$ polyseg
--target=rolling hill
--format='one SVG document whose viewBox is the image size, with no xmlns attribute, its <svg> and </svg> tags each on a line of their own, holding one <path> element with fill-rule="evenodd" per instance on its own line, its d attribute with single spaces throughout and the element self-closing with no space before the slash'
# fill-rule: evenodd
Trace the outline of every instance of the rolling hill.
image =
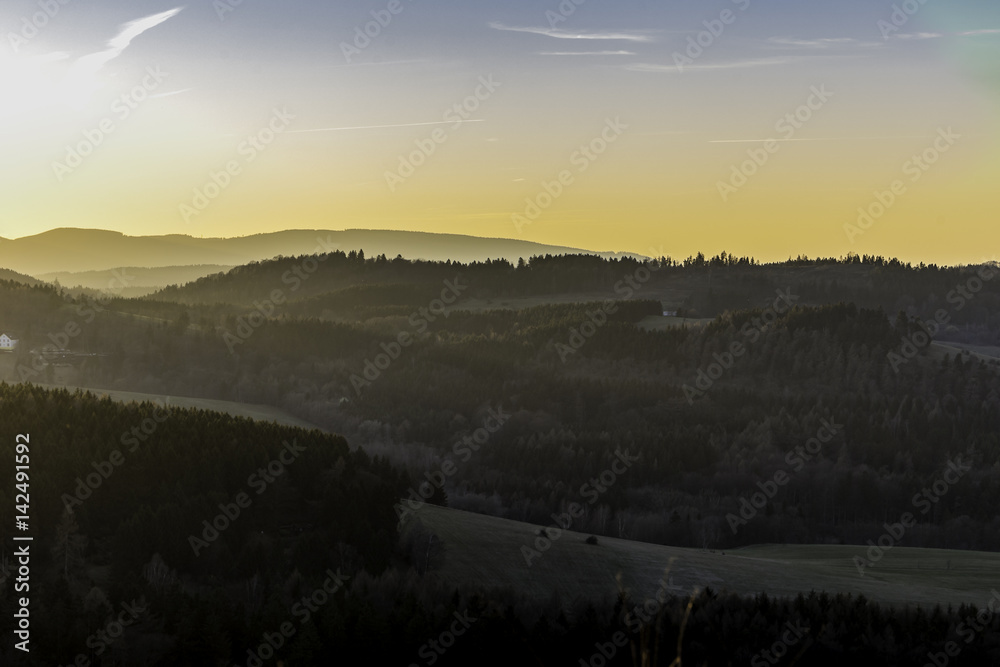
<svg viewBox="0 0 1000 667">
<path fill-rule="evenodd" d="M 62 228 L 19 239 L 0 239 L 0 267 L 34 275 L 67 272 L 103 271 L 124 266 L 164 267 L 213 264 L 231 266 L 282 255 L 316 254 L 337 249 L 345 251 L 363 249 L 368 257 L 383 254 L 390 258 L 400 255 L 410 259 L 469 262 L 501 257 L 513 261 L 535 255 L 590 252 L 585 250 L 509 239 L 491 239 L 460 235 L 378 230 L 292 230 L 234 238 L 198 238 L 182 235 L 132 237 L 116 232 L 103 230 Z M 621 256 L 614 252 L 602 256 Z"/>
<path fill-rule="evenodd" d="M 25 275 L 9 269 L 0 268 L 0 280 L 8 280 L 29 285 L 34 285 L 41 284 L 43 281 L 31 276 Z"/>
<path fill-rule="evenodd" d="M 429 532 L 441 539 L 444 551 L 437 563 L 437 574 L 453 583 L 510 588 L 544 604 L 556 593 L 566 606 L 577 600 L 612 599 L 618 590 L 617 576 L 636 599 L 654 596 L 664 580 L 668 593 L 683 596 L 707 587 L 748 596 L 763 592 L 780 598 L 815 591 L 864 594 L 868 599 L 893 606 L 983 604 L 989 599 L 1000 559 L 1000 553 L 897 547 L 888 552 L 883 560 L 860 576 L 852 560 L 868 547 L 845 545 L 772 545 L 748 547 L 729 552 L 663 546 L 601 536 L 596 545 L 586 544 L 587 534 L 567 530 L 551 542 L 551 547 L 530 558 L 530 567 L 522 547 L 534 548 L 540 526 L 427 504 L 412 513 Z"/>
</svg>

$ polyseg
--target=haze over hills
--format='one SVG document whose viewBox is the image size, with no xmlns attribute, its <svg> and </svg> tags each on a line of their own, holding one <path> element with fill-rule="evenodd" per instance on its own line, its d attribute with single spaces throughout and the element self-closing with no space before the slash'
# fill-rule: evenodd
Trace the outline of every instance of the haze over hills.
<svg viewBox="0 0 1000 667">
<path fill-rule="evenodd" d="M 102 291 L 124 298 L 142 297 L 157 291 L 168 285 L 182 285 L 216 273 L 223 273 L 234 267 L 225 265 L 205 264 L 194 265 L 159 267 L 118 267 L 101 270 L 76 272 L 62 271 L 40 274 L 28 280 L 56 283 L 66 288 L 79 288 Z"/>
<path fill-rule="evenodd" d="M 39 284 L 44 281 L 31 276 L 26 275 L 4 268 L 0 268 L 0 280 L 10 280 L 29 285 Z"/>
<path fill-rule="evenodd" d="M 292 230 L 234 238 L 197 238 L 185 235 L 149 236 L 129 236 L 108 230 L 62 228 L 18 239 L 0 239 L 0 266 L 36 276 L 58 272 L 104 271 L 118 267 L 161 267 L 203 265 L 233 266 L 280 255 L 314 254 L 339 249 L 345 251 L 363 249 L 368 257 L 383 254 L 390 258 L 400 255 L 408 259 L 467 262 L 503 258 L 513 261 L 535 255 L 591 252 L 583 249 L 548 245 L 512 239 L 492 239 L 461 235 L 418 232 L 374 230 Z M 620 256 L 627 253 L 593 253 L 607 257 Z"/>
<path fill-rule="evenodd" d="M 636 606 L 657 598 L 670 634 L 691 607 L 684 664 L 743 664 L 789 621 L 815 629 L 815 651 L 837 652 L 857 635 L 879 654 L 866 664 L 924 664 L 894 654 L 927 655 L 967 614 L 956 605 L 983 603 L 999 547 L 1000 373 L 988 352 L 1000 346 L 1000 273 L 994 263 L 977 267 L 909 266 L 893 259 L 856 256 L 765 264 L 732 255 L 643 261 L 568 255 L 469 264 L 399 260 L 335 250 L 317 258 L 289 257 L 260 261 L 139 299 L 61 293 L 53 287 L 0 282 L 0 325 L 21 344 L 0 357 L 0 392 L 13 433 L 31 431 L 32 441 L 56 443 L 34 483 L 58 490 L 40 495 L 39 554 L 63 554 L 37 571 L 52 594 L 40 597 L 38 618 L 56 625 L 63 605 L 85 610 L 88 599 L 132 586 L 164 620 L 136 630 L 167 634 L 182 648 L 211 633 L 221 659 L 200 662 L 179 651 L 155 664 L 256 664 L 243 658 L 279 610 L 339 566 L 350 579 L 330 618 L 296 632 L 289 650 L 328 645 L 342 652 L 343 638 L 405 649 L 367 662 L 403 665 L 442 623 L 431 611 L 473 609 L 473 599 L 496 600 L 500 621 L 483 620 L 484 636 L 468 638 L 477 653 L 493 634 L 509 643 L 508 627 L 522 627 L 562 654 L 587 656 L 598 638 L 633 627 L 635 638 L 662 631 L 626 622 L 614 611 L 620 582 Z M 297 437 L 308 450 L 220 537 L 205 532 L 216 514 L 252 484 L 245 476 L 276 459 L 285 439 Z M 49 641 L 36 665 L 69 664 L 93 626 L 72 627 L 64 646 Z M 386 640 L 407 614 L 423 620 L 408 639 Z M 52 390 L 58 386 L 94 388 L 125 405 Z M 726 659 L 688 660 L 695 648 L 715 645 Z M 970 645 L 967 664 L 998 664 L 998 659 Z M 366 613 L 385 631 L 373 638 L 356 631 Z M 61 537 L 74 531 L 89 541 L 68 555 Z M 289 567 L 298 567 L 306 584 L 288 593 Z M 744 627 L 748 618 L 760 629 L 732 637 L 717 627 Z M 93 490 L 85 479 L 100 468 L 114 473 Z M 14 477 L 0 478 L 0 497 L 16 496 Z M 938 482 L 953 465 L 963 471 L 944 491 Z M 151 431 L 131 452 L 120 437 Z M 304 665 L 337 661 L 305 652 Z M 0 617 L 0 634 L 11 632 L 12 613 Z M 450 664 L 490 664 L 464 655 Z M 866 546 L 893 540 L 876 556 Z M 156 422 L 161 397 L 170 417 Z M 531 664 L 519 655 L 497 664 Z M 217 585 L 216 602 L 200 593 Z"/>
</svg>

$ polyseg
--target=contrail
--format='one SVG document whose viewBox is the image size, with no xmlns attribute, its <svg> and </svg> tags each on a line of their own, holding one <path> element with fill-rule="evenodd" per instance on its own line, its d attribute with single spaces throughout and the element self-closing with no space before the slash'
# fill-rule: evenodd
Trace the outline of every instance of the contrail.
<svg viewBox="0 0 1000 667">
<path fill-rule="evenodd" d="M 764 139 L 742 139 L 720 140 L 711 140 L 707 143 L 761 143 L 771 141 L 778 143 L 785 142 L 810 142 L 833 141 L 862 140 L 908 139 L 916 139 L 932 137 L 934 135 L 899 135 L 897 136 L 867 137 L 840 137 L 818 138 L 800 138 L 780 139 L 776 138 Z"/>
</svg>

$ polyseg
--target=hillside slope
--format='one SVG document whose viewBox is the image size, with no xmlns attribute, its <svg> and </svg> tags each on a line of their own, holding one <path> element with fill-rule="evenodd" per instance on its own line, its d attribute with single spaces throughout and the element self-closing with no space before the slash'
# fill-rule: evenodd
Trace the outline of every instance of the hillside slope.
<svg viewBox="0 0 1000 667">
<path fill-rule="evenodd" d="M 896 606 L 919 605 L 927 609 L 937 604 L 982 604 L 989 599 L 994 575 L 1000 565 L 1000 554 L 994 553 L 896 547 L 862 578 L 851 559 L 864 555 L 866 546 L 761 546 L 722 552 L 664 546 L 600 536 L 597 546 L 586 543 L 587 534 L 564 530 L 544 552 L 535 548 L 540 526 L 425 504 L 412 515 L 443 542 L 444 552 L 435 564 L 442 579 L 461 584 L 509 587 L 544 604 L 555 592 L 563 604 L 586 599 L 611 599 L 618 590 L 617 577 L 637 600 L 655 595 L 665 574 L 666 591 L 675 595 L 690 595 L 695 588 L 721 590 L 749 596 L 764 592 L 771 596 L 790 597 L 811 591 L 863 594 L 871 600 Z M 521 551 L 526 547 L 540 555 Z"/>
</svg>

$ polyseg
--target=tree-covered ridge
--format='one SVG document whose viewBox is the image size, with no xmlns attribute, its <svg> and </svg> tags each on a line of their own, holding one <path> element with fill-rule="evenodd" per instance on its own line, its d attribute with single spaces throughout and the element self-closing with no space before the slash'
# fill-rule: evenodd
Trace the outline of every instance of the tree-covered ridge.
<svg viewBox="0 0 1000 667">
<path fill-rule="evenodd" d="M 395 286 L 395 303 L 406 303 L 416 286 L 428 288 L 459 275 L 469 283 L 473 294 L 482 298 L 609 290 L 624 277 L 643 265 L 654 273 L 651 286 L 666 283 L 697 291 L 706 301 L 695 304 L 702 316 L 718 314 L 722 309 L 747 305 L 728 301 L 773 285 L 781 288 L 800 286 L 824 300 L 857 302 L 861 305 L 881 305 L 891 313 L 899 309 L 885 302 L 893 296 L 907 295 L 918 303 L 922 295 L 948 294 L 973 267 L 916 266 L 883 257 L 849 255 L 842 258 L 808 259 L 803 257 L 766 265 L 750 258 L 724 254 L 708 259 L 701 255 L 681 261 L 665 256 L 643 261 L 628 257 L 606 259 L 591 255 L 536 256 L 514 264 L 502 259 L 468 263 L 389 259 L 384 256 L 365 258 L 363 252 L 335 252 L 316 256 L 282 257 L 246 265 L 181 286 L 171 286 L 146 299 L 194 304 L 228 303 L 245 305 L 267 297 L 275 288 L 284 290 L 291 302 L 363 286 L 382 286 L 373 296 L 374 301 L 385 303 Z M 340 297 L 350 301 L 350 291 Z M 996 286 L 989 290 L 995 297 Z"/>
<path fill-rule="evenodd" d="M 276 313 L 260 320 L 240 344 L 228 345 L 223 333 L 238 333 L 248 311 L 240 307 L 163 305 L 173 320 L 128 313 L 132 306 L 156 307 L 160 302 L 114 300 L 98 305 L 12 291 L 8 298 L 29 313 L 35 304 L 34 331 L 56 331 L 82 308 L 95 310 L 71 346 L 107 355 L 81 363 L 82 383 L 131 390 L 271 404 L 351 437 L 354 442 L 385 456 L 417 478 L 438 466 L 454 443 L 479 428 L 485 410 L 500 405 L 514 416 L 444 489 L 452 506 L 540 522 L 561 507 L 618 446 L 641 451 L 647 464 L 606 495 L 583 521 L 590 531 L 682 546 L 732 546 L 763 541 L 835 541 L 861 543 L 880 532 L 880 518 L 910 509 L 912 495 L 935 480 L 945 462 L 975 443 L 983 462 L 996 456 L 998 378 L 995 365 L 957 354 L 938 355 L 929 347 L 899 365 L 890 358 L 918 328 L 916 319 L 853 303 L 813 304 L 799 288 L 773 286 L 801 269 L 793 267 L 786 276 L 732 279 L 756 295 L 757 307 L 727 310 L 707 324 L 651 331 L 635 325 L 662 308 L 646 291 L 668 268 L 650 272 L 650 280 L 629 299 L 615 298 L 612 282 L 605 300 L 467 311 L 457 304 L 442 317 L 419 314 L 429 303 L 412 300 L 424 286 L 414 283 L 395 311 L 360 320 L 334 321 Z M 993 504 L 974 501 L 998 493 L 991 469 L 983 463 L 939 504 L 912 537 L 920 545 L 996 549 Z M 783 467 L 788 450 L 811 437 L 820 417 L 845 424 L 844 432 L 803 468 L 767 509 L 733 534 L 727 520 L 757 483 Z M 954 325 L 943 336 L 996 336 L 989 302 L 996 297 L 997 282 L 985 281 L 961 311 L 948 312 L 974 318 L 975 325 Z M 965 285 L 977 270 L 874 266 L 869 270 L 899 273 L 892 302 L 905 298 L 906 277 L 943 286 Z M 742 346 L 744 353 L 725 363 L 734 343 Z M 18 368 L 30 368 L 31 355 L 22 350 Z M 774 311 L 780 293 L 794 305 Z M 712 269 L 712 291 L 720 290 L 717 269 Z M 862 263 L 835 270 L 868 271 Z M 614 264 L 616 281 L 630 275 Z M 45 380 L 46 368 L 26 379 Z M 928 296 L 946 303 L 947 291 Z M 394 348 L 403 333 L 409 345 Z M 369 287 L 346 288 L 362 295 Z"/>
<path fill-rule="evenodd" d="M 155 623 L 144 625 L 149 643 L 155 636 L 181 638 L 180 644 L 162 647 L 168 652 L 180 650 L 199 633 L 209 633 L 191 645 L 221 641 L 222 627 L 184 629 L 187 614 L 197 607 L 243 609 L 231 622 L 257 624 L 266 606 L 284 606 L 292 590 L 322 582 L 330 568 L 351 577 L 362 570 L 376 575 L 387 569 L 395 549 L 397 518 L 392 508 L 406 482 L 384 461 L 349 449 L 343 438 L 204 411 L 178 409 L 149 403 L 123 405 L 89 395 L 1 384 L 0 407 L 6 416 L 0 429 L 0 457 L 13 462 L 16 434 L 29 434 L 31 449 L 32 608 L 37 625 L 38 664 L 64 664 L 78 652 L 91 653 L 85 644 L 95 619 L 135 599 L 155 603 Z M 0 536 L 8 543 L 15 513 L 13 475 L 0 477 Z M 2 633 L 12 635 L 12 578 L 6 578 Z M 213 602 L 197 602 L 211 588 Z M 206 520 L 218 530 L 206 533 Z"/>
</svg>

